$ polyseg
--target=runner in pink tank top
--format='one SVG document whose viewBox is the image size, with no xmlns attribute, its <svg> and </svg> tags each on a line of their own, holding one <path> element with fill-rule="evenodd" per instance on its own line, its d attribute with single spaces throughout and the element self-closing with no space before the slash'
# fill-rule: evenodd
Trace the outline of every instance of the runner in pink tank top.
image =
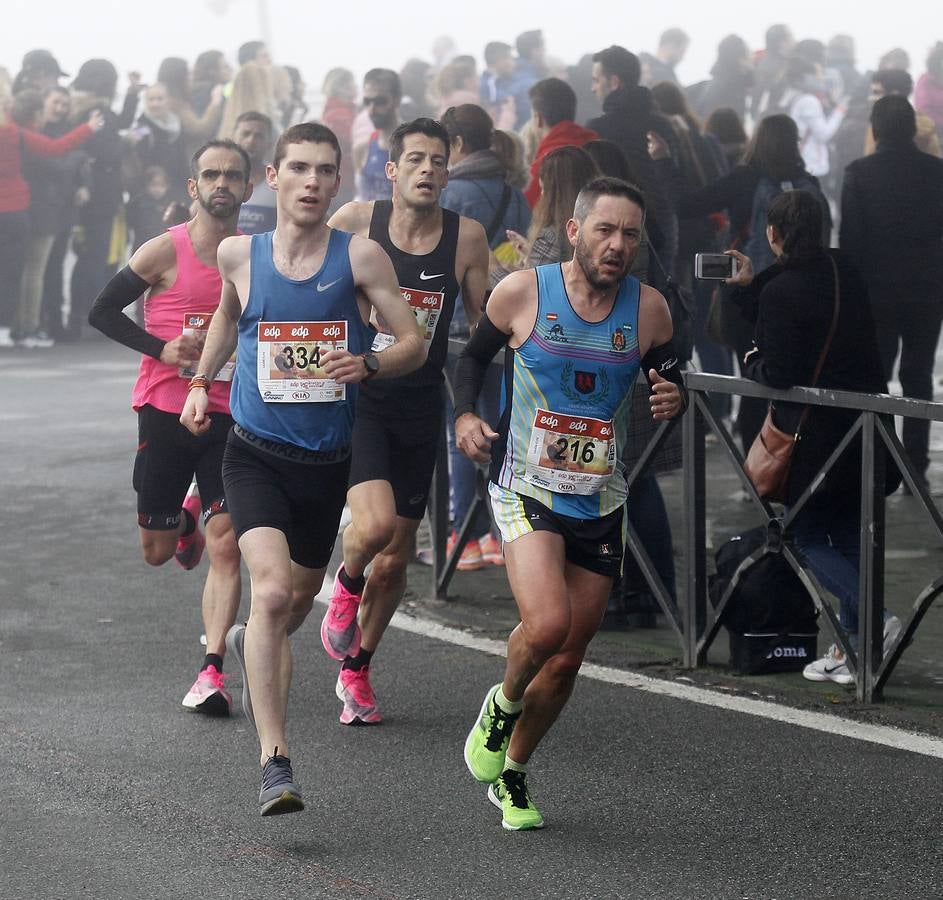
<svg viewBox="0 0 943 900">
<path fill-rule="evenodd" d="M 221 240 L 235 234 L 240 206 L 252 191 L 248 181 L 249 161 L 244 151 L 231 141 L 210 140 L 194 156 L 187 188 L 197 210 L 193 218 L 142 244 L 125 267 L 103 288 L 89 316 L 89 323 L 111 338 L 142 354 L 141 368 L 131 396 L 139 421 L 138 449 L 132 480 L 138 496 L 138 525 L 143 557 L 155 567 L 173 558 L 186 570 L 197 566 L 205 546 L 210 560 L 202 605 L 207 651 L 196 680 L 182 701 L 185 708 L 210 715 L 229 715 L 231 699 L 222 679 L 225 636 L 237 616 L 241 596 L 240 555 L 225 500 L 222 479 L 222 459 L 231 422 L 229 400 L 233 364 L 224 365 L 208 392 L 210 410 L 215 413 L 213 429 L 196 438 L 178 421 L 213 313 L 220 302 L 221 281 L 215 258 Z M 122 311 L 145 293 L 143 329 Z"/>
<path fill-rule="evenodd" d="M 195 252 L 189 231 L 191 222 L 168 228 L 176 258 L 176 278 L 168 289 L 156 294 L 152 288 L 144 302 L 144 330 L 165 342 L 182 335 L 194 336 L 202 343 L 212 315 L 219 303 L 221 280 L 218 269 L 201 261 Z M 147 404 L 162 411 L 179 415 L 186 400 L 188 383 L 194 372 L 190 367 L 168 364 L 149 355 L 143 355 L 139 374 L 132 393 L 132 408 L 137 411 Z M 210 411 L 228 414 L 232 367 L 229 363 L 214 382 L 209 391 Z"/>
</svg>

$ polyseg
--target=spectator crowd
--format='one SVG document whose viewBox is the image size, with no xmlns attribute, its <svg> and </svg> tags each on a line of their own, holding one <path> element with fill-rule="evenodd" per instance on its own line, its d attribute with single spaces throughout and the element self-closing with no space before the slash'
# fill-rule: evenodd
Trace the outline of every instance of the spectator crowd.
<svg viewBox="0 0 943 900">
<path fill-rule="evenodd" d="M 640 186 L 648 200 L 644 244 L 634 273 L 663 291 L 670 280 L 694 297 L 693 346 L 700 369 L 732 375 L 753 343 L 752 325 L 737 328 L 724 285 L 695 278 L 694 253 L 742 250 L 758 273 L 775 261 L 767 236 L 767 212 L 778 194 L 794 189 L 810 192 L 819 204 L 825 245 L 839 245 L 859 271 L 877 323 L 883 379 L 890 379 L 897 357 L 904 394 L 931 401 L 933 366 L 943 313 L 943 163 L 938 162 L 943 138 L 943 41 L 931 47 L 916 80 L 907 53 L 893 48 L 866 72 L 858 64 L 852 37 L 797 38 L 786 25 L 771 25 L 762 48 L 752 48 L 735 33 L 722 39 L 708 79 L 684 87 L 675 72 L 691 41 L 681 28 L 668 28 L 652 52 L 633 52 L 621 45 L 598 47 L 569 66 L 549 57 L 539 29 L 487 43 L 480 57 L 459 54 L 451 39 L 437 40 L 429 60 L 411 59 L 398 71 L 378 65 L 361 73 L 333 67 L 317 91 L 309 91 L 298 68 L 274 60 L 264 43 L 250 40 L 231 61 L 220 50 L 207 50 L 191 61 L 167 56 L 154 73 L 128 73 L 124 95 L 118 96 L 119 72 L 106 58 L 88 59 L 73 75 L 63 72 L 51 50 L 35 49 L 0 72 L 0 346 L 39 349 L 82 337 L 91 302 L 136 247 L 191 215 L 186 185 L 193 151 L 211 137 L 231 138 L 249 153 L 253 194 L 240 213 L 241 231 L 257 234 L 275 227 L 275 193 L 265 178 L 277 134 L 294 123 L 317 119 L 335 131 L 342 149 L 341 187 L 335 207 L 350 199 L 375 200 L 392 196 L 386 173 L 390 136 L 401 122 L 424 116 L 440 119 L 451 139 L 450 179 L 441 204 L 482 223 L 491 249 L 491 285 L 513 270 L 571 258 L 565 227 L 580 188 L 598 174 L 619 176 Z M 654 473 L 678 465 L 679 449 L 668 443 L 653 460 L 652 473 L 634 485 L 628 511 L 671 595 L 675 591 L 670 532 Z M 460 556 L 461 570 L 504 564 L 485 515 Z M 475 496 L 475 468 L 452 453 L 453 519 L 461 525 Z M 929 463 L 927 426 L 914 423 L 904 433 L 905 448 L 924 481 Z M 750 447 L 766 409 L 742 401 L 736 423 L 743 446 Z M 496 421 L 498 386 L 492 383 L 482 401 L 489 421 Z M 729 398 L 717 398 L 715 413 L 730 416 Z M 459 304 L 452 331 L 468 333 Z"/>
</svg>

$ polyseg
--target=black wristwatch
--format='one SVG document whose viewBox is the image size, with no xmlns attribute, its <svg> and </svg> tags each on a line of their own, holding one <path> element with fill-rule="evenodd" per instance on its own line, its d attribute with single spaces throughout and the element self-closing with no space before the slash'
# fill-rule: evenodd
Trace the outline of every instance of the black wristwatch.
<svg viewBox="0 0 943 900">
<path fill-rule="evenodd" d="M 363 380 L 366 381 L 375 376 L 379 371 L 380 367 L 377 355 L 371 352 L 362 354 L 362 358 L 367 374 Z"/>
</svg>

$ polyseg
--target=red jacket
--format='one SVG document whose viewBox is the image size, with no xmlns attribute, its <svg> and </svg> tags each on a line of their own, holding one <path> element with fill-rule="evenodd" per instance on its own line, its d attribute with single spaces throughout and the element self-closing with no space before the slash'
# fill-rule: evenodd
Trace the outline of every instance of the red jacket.
<svg viewBox="0 0 943 900">
<path fill-rule="evenodd" d="M 552 151 L 561 147 L 572 146 L 580 147 L 589 142 L 599 138 L 598 134 L 571 121 L 562 121 L 553 126 L 545 136 L 538 147 L 535 157 L 530 169 L 531 179 L 524 193 L 529 205 L 534 208 L 541 194 L 538 175 L 541 163 L 545 156 Z"/>
<path fill-rule="evenodd" d="M 15 212 L 28 209 L 30 205 L 30 194 L 29 187 L 22 174 L 22 159 L 24 151 L 40 156 L 55 156 L 64 155 L 84 143 L 93 132 L 89 124 L 83 124 L 57 139 L 52 139 L 40 133 L 22 128 L 11 120 L 0 126 L 0 213 Z"/>
</svg>

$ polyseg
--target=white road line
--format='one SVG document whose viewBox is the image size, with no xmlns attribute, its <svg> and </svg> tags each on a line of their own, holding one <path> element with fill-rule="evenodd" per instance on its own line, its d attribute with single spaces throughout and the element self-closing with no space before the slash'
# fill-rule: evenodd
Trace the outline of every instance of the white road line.
<svg viewBox="0 0 943 900">
<path fill-rule="evenodd" d="M 595 680 L 663 696 L 768 719 L 837 736 L 876 744 L 943 760 L 943 739 L 931 735 L 907 731 L 887 726 L 860 723 L 823 713 L 801 710 L 751 698 L 721 694 L 704 688 L 653 678 L 636 673 L 593 664 L 584 663 L 579 675 Z M 391 622 L 392 626 L 410 633 L 439 640 L 470 649 L 502 657 L 506 656 L 506 642 L 476 636 L 455 628 L 416 618 L 397 612 Z M 326 604 L 329 600 L 334 573 L 330 573 L 317 600 Z"/>
</svg>

